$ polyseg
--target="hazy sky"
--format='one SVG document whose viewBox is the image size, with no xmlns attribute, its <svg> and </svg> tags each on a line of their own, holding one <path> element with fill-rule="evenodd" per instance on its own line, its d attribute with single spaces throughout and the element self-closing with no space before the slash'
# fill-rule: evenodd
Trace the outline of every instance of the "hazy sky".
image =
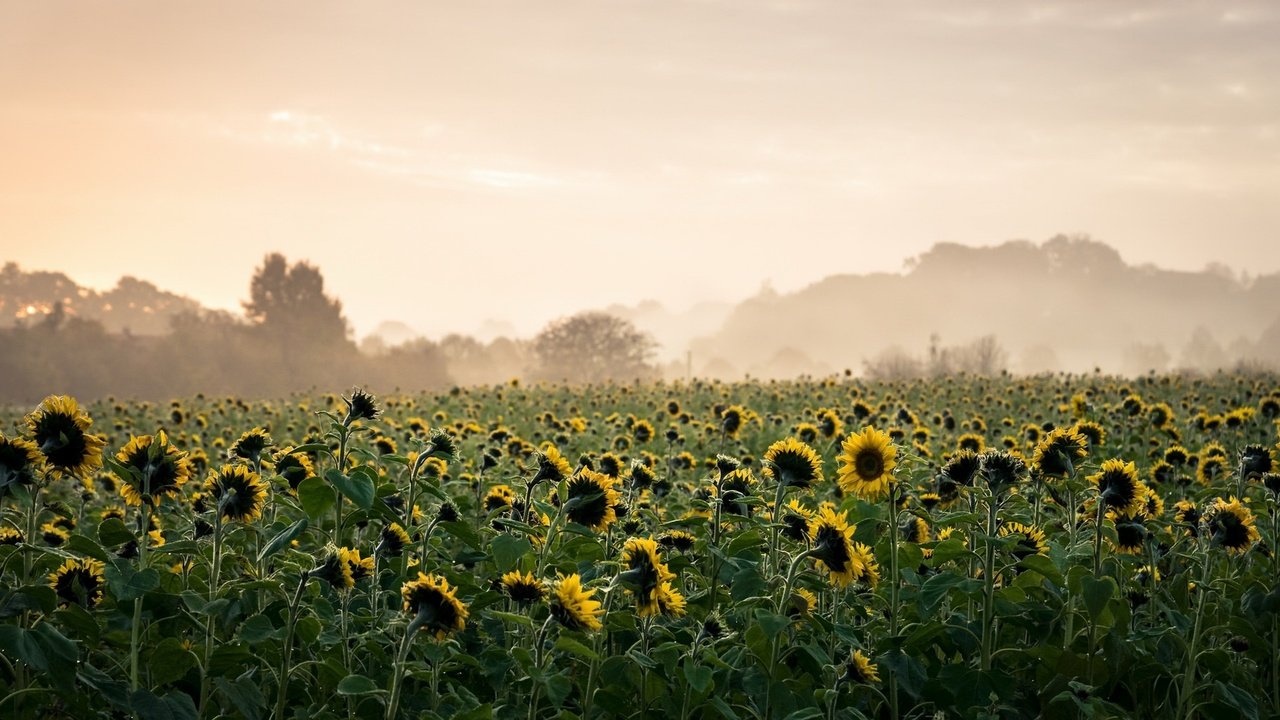
<svg viewBox="0 0 1280 720">
<path fill-rule="evenodd" d="M 1197 270 L 1213 259 L 1254 272 L 1280 270 L 1280 3 L 1076 0 L 1065 2 L 658 0 L 391 2 L 81 2 L 0 0 L 0 255 L 30 268 L 63 270 L 86 285 L 107 286 L 129 273 L 216 306 L 236 307 L 265 251 L 316 262 L 361 332 L 383 319 L 400 319 L 429 332 L 475 328 L 487 317 L 511 320 L 524 332 L 581 307 L 656 298 L 674 306 L 751 295 L 767 277 L 782 291 L 840 272 L 891 271 L 938 240 L 975 244 L 1086 231 L 1118 248 L 1127 260 Z"/>
</svg>

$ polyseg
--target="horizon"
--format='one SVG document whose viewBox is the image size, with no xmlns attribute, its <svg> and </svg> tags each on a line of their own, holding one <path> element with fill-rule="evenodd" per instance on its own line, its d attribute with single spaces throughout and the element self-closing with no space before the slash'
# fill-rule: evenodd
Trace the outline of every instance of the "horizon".
<svg viewBox="0 0 1280 720">
<path fill-rule="evenodd" d="M 1084 231 L 1117 249 L 1127 262 L 1195 272 L 1215 262 L 1253 274 L 1280 271 L 1280 95 L 1271 79 L 1280 74 L 1280 8 L 1266 3 L 1110 2 L 965 5 L 930 1 L 890 7 L 828 2 L 575 2 L 548 10 L 493 0 L 462 5 L 385 2 L 356 13 L 341 3 L 282 5 L 265 14 L 253 3 L 174 7 L 150 2 L 86 6 L 58 1 L 0 7 L 0 135 L 8 161 L 0 173 L 0 231 L 9 257 L 26 268 L 54 268 L 94 288 L 131 274 L 214 307 L 238 311 L 247 280 L 268 250 L 317 264 L 360 335 L 386 320 L 404 321 L 430 337 L 500 319 L 526 333 L 576 310 L 655 299 L 670 308 L 742 300 L 766 283 L 789 293 L 836 273 L 892 272 L 939 241 L 978 246 Z"/>
</svg>

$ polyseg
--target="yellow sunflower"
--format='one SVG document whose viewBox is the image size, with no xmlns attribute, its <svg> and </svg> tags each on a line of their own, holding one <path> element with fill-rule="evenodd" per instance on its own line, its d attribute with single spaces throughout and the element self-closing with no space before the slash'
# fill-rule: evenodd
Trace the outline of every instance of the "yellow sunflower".
<svg viewBox="0 0 1280 720">
<path fill-rule="evenodd" d="M 896 448 L 887 434 L 869 426 L 857 433 L 852 433 L 842 442 L 838 483 L 843 492 L 854 494 L 865 499 L 876 500 L 887 492 L 892 470 L 896 464 Z"/>
</svg>

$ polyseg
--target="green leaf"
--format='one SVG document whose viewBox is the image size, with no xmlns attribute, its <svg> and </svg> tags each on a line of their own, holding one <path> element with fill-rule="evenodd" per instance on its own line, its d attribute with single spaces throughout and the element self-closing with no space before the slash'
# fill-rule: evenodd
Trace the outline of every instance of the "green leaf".
<svg viewBox="0 0 1280 720">
<path fill-rule="evenodd" d="M 265 702 L 257 683 L 248 677 L 242 676 L 233 681 L 221 677 L 216 679 L 217 688 L 247 720 L 259 720 Z"/>
<path fill-rule="evenodd" d="M 325 514 L 336 503 L 336 497 L 333 488 L 319 477 L 310 477 L 301 482 L 296 491 L 301 505 L 304 511 L 313 520 L 317 520 Z"/>
<path fill-rule="evenodd" d="M 1258 709 L 1256 701 L 1251 694 L 1238 686 L 1220 681 L 1215 681 L 1215 688 L 1217 697 L 1237 711 L 1245 720 L 1258 720 Z"/>
<path fill-rule="evenodd" d="M 107 565 L 104 571 L 105 578 L 118 603 L 129 602 L 144 595 L 159 586 L 159 572 L 152 568 L 147 568 L 141 571 L 134 573 L 127 569 L 123 572 L 118 565 Z"/>
<path fill-rule="evenodd" d="M 130 700 L 132 709 L 141 720 L 175 720 L 172 710 L 162 699 L 146 689 L 140 688 L 132 693 Z"/>
<path fill-rule="evenodd" d="M 932 556 L 932 562 L 935 567 L 951 560 L 967 556 L 972 554 L 963 541 L 953 538 L 939 542 L 935 547 Z"/>
<path fill-rule="evenodd" d="M 103 562 L 107 561 L 109 556 L 99 543 L 86 536 L 78 534 L 72 534 L 64 545 L 63 548 L 70 552 L 81 554 Z"/>
<path fill-rule="evenodd" d="M 526 538 L 518 537 L 504 533 L 496 536 L 490 544 L 490 550 L 498 573 L 505 573 L 514 567 L 521 557 L 532 550 L 532 543 Z"/>
<path fill-rule="evenodd" d="M 929 578 L 920 589 L 917 598 L 922 618 L 932 615 L 953 588 L 970 583 L 970 579 L 950 573 L 940 573 Z"/>
<path fill-rule="evenodd" d="M 584 644 L 573 638 L 567 635 L 561 635 L 557 640 L 555 644 L 555 649 L 571 653 L 588 660 L 598 660 L 599 656 L 596 652 Z"/>
<path fill-rule="evenodd" d="M 48 671 L 47 661 L 38 641 L 30 632 L 15 625 L 0 625 L 0 652 L 13 659 L 19 660 L 31 668 L 41 671 Z"/>
<path fill-rule="evenodd" d="M 371 509 L 375 496 L 375 482 L 368 477 L 368 472 L 359 472 L 367 467 L 363 466 L 354 469 L 350 475 L 343 474 L 335 468 L 331 468 L 326 472 L 325 476 L 341 494 L 351 500 L 355 505 L 364 510 Z"/>
<path fill-rule="evenodd" d="M 478 550 L 482 549 L 480 539 L 475 530 L 470 524 L 459 521 L 453 521 L 449 522 L 442 522 L 439 526 L 454 537 L 460 540 L 471 548 Z"/>
<path fill-rule="evenodd" d="M 707 692 L 711 689 L 713 672 L 711 668 L 696 663 L 689 659 L 684 664 L 683 670 L 685 678 L 689 686 L 697 693 L 702 694 Z"/>
<path fill-rule="evenodd" d="M 255 614 L 246 619 L 239 629 L 239 638 L 253 646 L 273 637 L 276 633 L 276 629 L 270 618 L 262 614 Z"/>
<path fill-rule="evenodd" d="M 337 686 L 337 691 L 339 695 L 350 696 L 356 696 L 369 694 L 379 692 L 380 688 L 369 678 L 362 675 L 348 675 L 339 682 Z"/>
<path fill-rule="evenodd" d="M 176 638 L 170 637 L 159 642 L 151 653 L 147 666 L 150 670 L 152 682 L 157 685 L 165 685 L 179 680 L 185 676 L 190 669 L 196 666 L 198 659 L 192 651 L 183 646 L 182 642 Z"/>
<path fill-rule="evenodd" d="M 1032 571 L 1041 575 L 1055 585 L 1061 587 L 1064 583 L 1064 579 L 1061 572 L 1048 556 L 1037 554 L 1033 554 L 1025 558 L 1018 563 L 1019 568 Z"/>
<path fill-rule="evenodd" d="M 1116 592 L 1117 588 L 1114 580 L 1109 577 L 1098 579 L 1091 576 L 1082 576 L 1081 581 L 1082 595 L 1087 610 L 1094 623 L 1098 622 L 1108 602 Z"/>
<path fill-rule="evenodd" d="M 122 520 L 112 517 L 104 520 L 99 524 L 97 533 L 99 541 L 104 547 L 117 547 L 136 539 L 134 534 L 129 531 Z"/>
<path fill-rule="evenodd" d="M 287 546 L 301 534 L 308 527 L 308 518 L 304 517 L 276 535 L 261 552 L 258 557 L 259 563 Z"/>
<path fill-rule="evenodd" d="M 757 609 L 755 613 L 756 622 L 764 632 L 766 636 L 770 638 L 774 637 L 784 629 L 791 624 L 792 621 L 790 617 L 775 614 L 763 609 Z"/>
</svg>

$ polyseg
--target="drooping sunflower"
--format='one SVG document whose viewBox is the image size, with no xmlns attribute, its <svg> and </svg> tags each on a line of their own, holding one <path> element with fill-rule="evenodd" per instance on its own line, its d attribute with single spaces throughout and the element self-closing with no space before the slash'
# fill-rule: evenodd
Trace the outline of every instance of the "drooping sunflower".
<svg viewBox="0 0 1280 720">
<path fill-rule="evenodd" d="M 1089 476 L 1088 480 L 1097 488 L 1100 500 L 1108 508 L 1120 514 L 1136 515 L 1141 511 L 1147 488 L 1139 479 L 1135 464 L 1118 459 L 1104 460 L 1099 473 Z"/>
<path fill-rule="evenodd" d="M 274 445 L 274 441 L 266 430 L 260 427 L 256 427 L 243 433 L 232 445 L 230 452 L 231 456 L 255 463 L 259 460 L 266 449 Z"/>
<path fill-rule="evenodd" d="M 809 524 L 814 516 L 814 512 L 808 509 L 797 500 L 792 498 L 783 509 L 782 518 L 783 525 L 782 536 L 798 542 L 807 539 Z"/>
<path fill-rule="evenodd" d="M 688 532 L 681 530 L 672 530 L 665 533 L 658 538 L 658 543 L 665 548 L 669 548 L 682 552 L 688 552 L 694 548 L 697 539 L 696 536 Z"/>
<path fill-rule="evenodd" d="M 44 542 L 51 547 L 59 547 L 69 540 L 70 534 L 68 530 L 52 522 L 48 522 L 41 525 L 41 536 Z"/>
<path fill-rule="evenodd" d="M 955 485 L 961 487 L 972 487 L 981 468 L 981 456 L 971 450 L 956 451 L 941 468 L 939 481 L 940 485 L 943 478 L 950 481 Z"/>
<path fill-rule="evenodd" d="M 45 459 L 47 466 L 55 475 L 80 477 L 87 476 L 102 466 L 102 455 L 105 439 L 87 432 L 93 421 L 81 409 L 76 400 L 68 396 L 48 396 L 25 419 L 36 445 Z"/>
<path fill-rule="evenodd" d="M 1177 502 L 1174 507 L 1174 517 L 1177 522 L 1185 527 L 1188 534 L 1193 536 L 1197 535 L 1201 518 L 1201 514 L 1196 504 L 1192 501 L 1183 499 Z"/>
<path fill-rule="evenodd" d="M 599 601 L 592 599 L 595 589 L 586 590 L 582 587 L 580 575 L 576 574 L 560 576 L 552 588 L 550 607 L 551 613 L 561 625 L 571 630 L 592 631 L 601 629 L 602 625 L 600 618 L 604 612 Z"/>
<path fill-rule="evenodd" d="M 930 538 L 930 532 L 928 523 L 921 518 L 914 515 L 907 514 L 903 518 L 899 526 L 902 539 L 906 542 L 921 544 L 929 542 Z"/>
<path fill-rule="evenodd" d="M 225 520 L 248 523 L 260 517 L 267 497 L 267 487 L 258 474 L 243 465 L 224 465 L 220 470 L 210 475 L 205 481 L 203 489 L 213 497 L 217 510 Z"/>
<path fill-rule="evenodd" d="M 838 514 L 829 507 L 823 506 L 809 524 L 809 536 L 812 544 L 810 553 L 827 572 L 832 583 L 840 587 L 845 587 L 859 577 L 866 569 L 855 555 L 851 540 L 855 529 L 849 526 L 845 511 Z"/>
<path fill-rule="evenodd" d="M 675 589 L 669 581 L 664 581 L 659 586 L 655 599 L 658 613 L 668 617 L 681 617 L 685 615 L 687 602 L 685 598 L 679 591 Z"/>
<path fill-rule="evenodd" d="M 1239 466 L 1241 476 L 1246 480 L 1257 480 L 1267 473 L 1273 471 L 1274 461 L 1270 448 L 1257 444 L 1248 444 L 1239 452 Z"/>
<path fill-rule="evenodd" d="M 134 436 L 117 454 L 115 458 L 120 464 L 137 471 L 137 479 L 122 479 L 119 489 L 127 505 L 140 506 L 145 496 L 151 507 L 157 507 L 163 498 L 175 498 L 180 494 L 182 486 L 189 480 L 191 472 L 190 464 L 185 454 L 172 445 L 164 432 L 160 431 L 156 436 Z"/>
<path fill-rule="evenodd" d="M 1015 543 L 1010 553 L 1019 561 L 1036 554 L 1047 555 L 1049 550 L 1043 530 L 1033 525 L 1016 522 L 1006 522 L 1001 524 L 997 534 L 1002 538 L 1013 538 Z"/>
<path fill-rule="evenodd" d="M 873 589 L 878 584 L 880 579 L 879 566 L 871 547 L 863 543 L 855 542 L 852 545 L 855 566 L 860 565 L 862 569 L 853 580 Z"/>
<path fill-rule="evenodd" d="M 375 550 L 375 554 L 390 557 L 399 557 L 411 542 L 411 538 L 399 523 L 393 522 L 381 528 L 379 542 Z"/>
<path fill-rule="evenodd" d="M 33 484 L 42 468 L 44 461 L 38 447 L 30 441 L 22 438 L 10 438 L 0 435 L 0 496 L 4 495 L 12 486 Z"/>
<path fill-rule="evenodd" d="M 534 475 L 531 482 L 536 485 L 544 481 L 548 481 L 552 483 L 558 483 L 571 475 L 572 467 L 554 444 L 547 443 L 542 450 L 537 452 L 535 456 L 537 463 L 537 471 Z"/>
<path fill-rule="evenodd" d="M 320 578 L 329 584 L 333 589 L 341 592 L 349 590 L 355 586 L 354 564 L 350 560 L 351 550 L 329 544 L 323 549 L 318 565 L 309 572 L 310 576 Z"/>
<path fill-rule="evenodd" d="M 1006 451 L 988 451 L 980 456 L 980 473 L 985 480 L 992 493 L 997 494 L 1008 490 L 1017 486 L 1026 475 L 1026 465 L 1023 459 L 1019 455 Z"/>
<path fill-rule="evenodd" d="M 843 423 L 838 413 L 830 409 L 823 409 L 818 412 L 816 417 L 818 430 L 824 438 L 831 439 L 838 437 L 843 428 Z"/>
<path fill-rule="evenodd" d="M 979 454 L 985 451 L 986 447 L 985 439 L 982 435 L 975 433 L 967 433 L 960 436 L 957 440 L 957 450 L 967 450 Z"/>
<path fill-rule="evenodd" d="M 646 617 L 659 614 L 657 595 L 661 584 L 675 578 L 661 558 L 657 544 L 652 538 L 631 538 L 626 541 L 621 552 L 621 562 L 626 568 L 619 576 L 619 580 L 636 599 L 638 617 Z"/>
<path fill-rule="evenodd" d="M 616 480 L 598 472 L 581 468 L 569 481 L 567 487 L 567 498 L 565 508 L 566 516 L 570 521 L 598 531 L 606 530 L 616 519 L 615 506 L 621 502 L 621 495 L 615 488 Z"/>
<path fill-rule="evenodd" d="M 483 505 L 485 512 L 492 512 L 511 507 L 516 497 L 515 491 L 509 485 L 501 484 L 493 487 L 488 490 L 483 500 Z"/>
<path fill-rule="evenodd" d="M 771 444 L 764 454 L 764 475 L 783 483 L 787 486 L 808 488 L 823 480 L 822 461 L 816 452 L 808 445 L 794 438 L 787 438 Z"/>
<path fill-rule="evenodd" d="M 466 605 L 456 598 L 456 589 L 451 587 L 446 579 L 433 574 L 429 575 L 419 572 L 417 578 L 403 584 L 401 590 L 404 611 L 414 618 L 410 627 L 416 626 L 418 630 L 432 633 L 437 640 L 444 640 L 450 633 L 463 631 L 468 613 Z"/>
<path fill-rule="evenodd" d="M 883 496 L 888 490 L 891 473 L 896 464 L 896 448 L 887 434 L 867 425 L 861 432 L 852 433 L 842 442 L 842 452 L 839 459 L 842 464 L 839 469 L 838 484 L 843 492 L 851 493 L 868 500 L 876 500 Z"/>
<path fill-rule="evenodd" d="M 1042 438 L 1037 445 L 1032 458 L 1032 465 L 1041 476 L 1053 478 L 1061 478 L 1073 473 L 1076 463 L 1087 455 L 1088 440 L 1073 428 L 1055 428 Z"/>
<path fill-rule="evenodd" d="M 1163 456 L 1164 461 L 1175 467 L 1181 467 L 1186 465 L 1191 459 L 1191 453 L 1184 447 L 1180 445 L 1174 445 L 1166 449 Z"/>
<path fill-rule="evenodd" d="M 521 605 L 527 605 L 542 600 L 546 593 L 545 583 L 535 577 L 531 572 L 522 574 L 519 570 L 513 570 L 501 576 L 500 583 L 503 592 L 513 601 Z"/>
<path fill-rule="evenodd" d="M 1074 424 L 1072 429 L 1085 438 L 1087 442 L 1087 450 L 1091 451 L 1101 447 L 1105 443 L 1106 435 L 1105 429 L 1098 422 L 1083 420 Z"/>
<path fill-rule="evenodd" d="M 274 461 L 274 467 L 276 474 L 284 478 L 288 484 L 291 492 L 295 492 L 303 480 L 315 476 L 314 466 L 306 455 L 298 453 L 293 453 L 291 448 L 286 448 L 276 455 Z"/>
<path fill-rule="evenodd" d="M 1208 533 L 1213 544 L 1226 548 L 1230 554 L 1242 555 L 1260 540 L 1260 534 L 1256 527 L 1255 518 L 1251 510 L 1234 497 L 1227 500 L 1218 497 L 1204 512 L 1202 522 Z"/>
<path fill-rule="evenodd" d="M 348 425 L 357 420 L 374 420 L 380 412 L 374 396 L 360 389 L 356 389 L 349 399 L 344 397 L 343 400 L 348 409 L 343 424 Z"/>
<path fill-rule="evenodd" d="M 855 650 L 844 665 L 842 680 L 847 683 L 855 685 L 867 685 L 879 683 L 880 679 L 877 666 L 871 662 L 861 650 Z"/>
<path fill-rule="evenodd" d="M 1216 482 L 1224 477 L 1228 471 L 1225 456 L 1215 454 L 1203 457 L 1196 468 L 1196 478 L 1199 483 L 1207 487 L 1212 487 Z"/>
<path fill-rule="evenodd" d="M 67 559 L 58 570 L 48 576 L 50 586 L 56 593 L 59 605 L 64 606 L 76 604 L 86 608 L 93 608 L 102 600 L 105 585 L 104 564 L 97 560 L 86 558 L 84 559 Z"/>
<path fill-rule="evenodd" d="M 1114 522 L 1117 538 L 1112 544 L 1115 551 L 1122 554 L 1138 555 L 1143 554 L 1148 533 L 1143 522 L 1144 515 L 1141 511 L 1135 514 L 1125 513 L 1119 513 L 1112 511 L 1107 516 Z"/>
<path fill-rule="evenodd" d="M 1161 518 L 1164 514 L 1165 510 L 1165 504 L 1163 499 L 1159 493 L 1147 487 L 1144 495 L 1142 507 L 1142 513 L 1146 519 L 1156 520 Z"/>
<path fill-rule="evenodd" d="M 24 540 L 24 536 L 22 532 L 16 528 L 5 526 L 0 526 L 0 546 L 9 545 L 16 545 L 21 544 Z"/>
</svg>

